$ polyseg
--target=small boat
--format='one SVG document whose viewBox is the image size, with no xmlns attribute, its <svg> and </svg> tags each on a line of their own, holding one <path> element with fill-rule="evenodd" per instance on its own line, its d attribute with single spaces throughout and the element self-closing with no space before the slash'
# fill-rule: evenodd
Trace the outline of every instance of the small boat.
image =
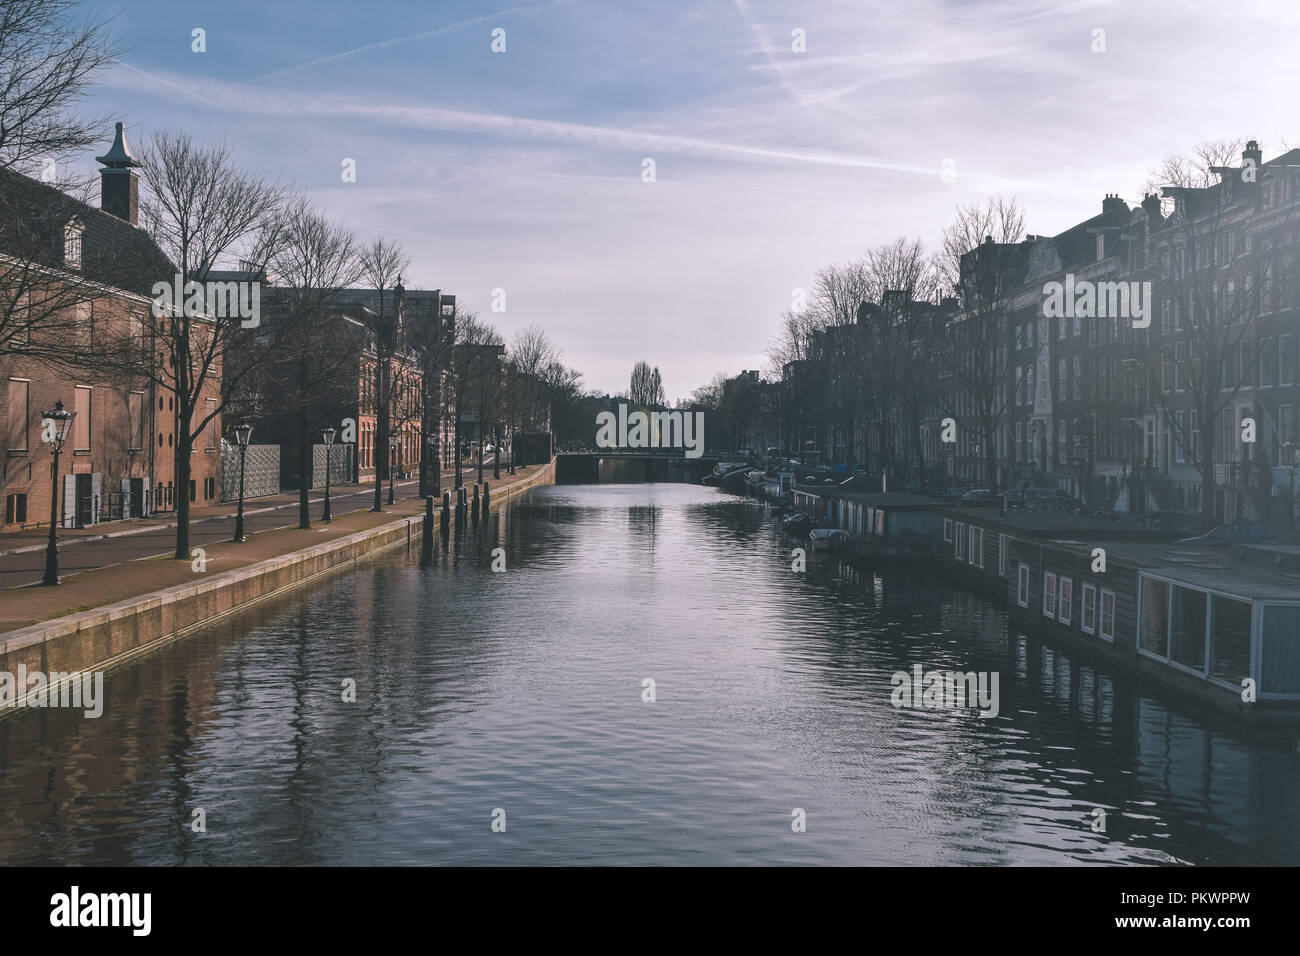
<svg viewBox="0 0 1300 956">
<path fill-rule="evenodd" d="M 833 545 L 846 539 L 846 533 L 839 528 L 814 528 L 807 533 L 812 551 L 830 550 Z"/>
<path fill-rule="evenodd" d="M 717 485 L 727 491 L 738 494 L 743 493 L 745 486 L 745 475 L 750 466 L 744 462 L 719 462 L 715 467 L 711 475 L 705 477 L 702 483 L 710 485 Z"/>
</svg>

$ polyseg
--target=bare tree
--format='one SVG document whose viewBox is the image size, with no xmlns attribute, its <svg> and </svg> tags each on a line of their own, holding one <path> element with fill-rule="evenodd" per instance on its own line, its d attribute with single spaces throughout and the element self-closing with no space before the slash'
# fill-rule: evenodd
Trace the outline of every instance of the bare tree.
<svg viewBox="0 0 1300 956">
<path fill-rule="evenodd" d="M 281 398 L 282 412 L 295 418 L 300 471 L 299 492 L 299 528 L 310 528 L 309 493 L 313 483 L 313 438 L 318 424 L 311 416 L 341 386 L 341 379 L 355 371 L 356 354 L 361 343 L 352 325 L 336 312 L 339 292 L 359 280 L 361 268 L 355 236 L 349 228 L 329 221 L 300 197 L 286 206 L 283 242 L 271 257 L 269 268 L 277 283 L 268 322 L 282 323 L 300 333 L 281 337 L 283 347 L 266 367 L 267 384 Z"/>
<path fill-rule="evenodd" d="M 557 358 L 558 350 L 541 326 L 531 325 L 515 334 L 508 352 L 512 383 L 510 390 L 511 396 L 512 445 L 511 460 L 512 472 L 517 456 L 514 435 L 534 428 L 550 419 L 549 395 L 545 386 L 544 373 L 549 364 Z"/>
<path fill-rule="evenodd" d="M 284 229 L 282 188 L 239 169 L 225 146 L 199 147 L 186 135 L 165 132 L 156 136 L 140 157 L 146 193 L 142 203 L 146 227 L 174 265 L 185 302 L 155 300 L 142 329 L 127 330 L 107 351 L 105 360 L 127 374 L 143 374 L 175 399 L 174 475 L 178 490 L 175 558 L 189 560 L 189 482 L 193 444 L 270 356 L 276 355 L 293 331 L 284 326 L 270 329 L 245 328 L 238 309 L 208 309 L 201 292 L 213 271 L 225 260 L 265 264 L 279 244 Z M 199 408 L 205 400 L 210 404 L 203 414 Z M 248 294 L 257 296 L 259 289 L 249 287 Z"/>
<path fill-rule="evenodd" d="M 1292 307 L 1291 274 L 1276 274 L 1271 258 L 1250 252 L 1245 221 L 1260 214 L 1260 191 L 1292 176 L 1292 168 L 1263 166 L 1256 143 L 1232 139 L 1200 143 L 1189 156 L 1168 156 L 1151 176 L 1170 215 L 1151 233 L 1147 254 L 1147 272 L 1153 277 L 1160 307 L 1150 329 L 1133 336 L 1134 357 L 1178 447 L 1200 475 L 1202 525 L 1207 529 L 1215 524 L 1216 459 L 1230 449 L 1219 446 L 1220 424 L 1262 363 L 1254 320 L 1263 311 Z M 1293 202 L 1280 204 L 1268 216 L 1272 229 L 1295 223 L 1298 209 Z"/>
<path fill-rule="evenodd" d="M 817 318 L 817 330 L 812 334 L 813 355 L 822 361 L 826 373 L 825 406 L 823 413 L 830 427 L 830 454 L 833 463 L 839 447 L 843 443 L 846 469 L 851 473 L 857 466 L 859 425 L 866 417 L 871 396 L 870 381 L 864 370 L 867 358 L 858 321 L 860 305 L 879 297 L 865 260 L 858 259 L 830 266 L 818 271 L 812 297 L 812 309 Z"/>
<path fill-rule="evenodd" d="M 1014 198 L 995 196 L 978 205 L 958 206 L 953 223 L 945 229 L 937 265 L 946 283 L 954 290 L 961 310 L 956 322 L 952 322 L 945 350 L 945 370 L 954 388 L 945 397 L 948 414 L 958 418 L 962 404 L 970 408 L 985 460 L 987 488 L 997 491 L 995 434 L 1008 409 L 1009 390 L 1004 388 L 1010 355 L 1008 315 L 1012 297 L 1022 283 L 1027 262 L 1022 211 Z"/>
<path fill-rule="evenodd" d="M 114 61 L 121 51 L 113 45 L 104 22 L 91 18 L 78 19 L 75 12 L 78 5 L 70 0 L 0 0 L 0 169 L 35 170 L 73 152 L 81 152 L 97 140 L 105 124 L 103 120 L 80 117 L 73 108 L 86 96 L 95 74 Z"/>
<path fill-rule="evenodd" d="M 450 374 L 452 353 L 456 337 L 456 317 L 454 313 L 454 299 L 447 297 L 451 304 L 446 304 L 440 290 L 433 296 L 436 315 L 424 317 L 421 321 L 407 323 L 407 344 L 418 354 L 420 367 L 421 439 L 419 466 L 419 495 L 440 495 L 441 462 L 436 445 L 430 443 L 431 437 L 439 441 L 445 408 L 447 378 Z"/>
<path fill-rule="evenodd" d="M 104 23 L 93 18 L 77 19 L 71 0 L 0 0 L 0 354 L 26 355 L 61 364 L 87 365 L 84 307 L 103 292 L 94 282 L 84 280 L 80 252 L 80 208 L 62 193 L 84 201 L 85 183 L 69 179 L 57 160 L 86 149 L 101 136 L 105 121 L 81 117 L 75 110 L 98 72 L 118 56 Z M 122 283 L 135 292 L 155 262 L 131 262 L 124 257 L 107 270 L 103 262 L 87 262 L 85 274 Z M 24 177 L 39 177 L 44 186 Z"/>
<path fill-rule="evenodd" d="M 634 404 L 644 406 L 663 406 L 665 398 L 662 382 L 658 368 L 651 368 L 647 362 L 643 360 L 636 362 L 632 371 L 629 390 L 629 399 Z"/>
<path fill-rule="evenodd" d="M 488 381 L 496 378 L 504 345 L 495 328 L 479 319 L 476 313 L 468 312 L 458 317 L 456 342 L 452 350 L 453 356 L 450 395 L 453 412 L 454 441 L 456 446 L 455 487 L 462 486 L 461 425 L 472 404 L 478 417 L 480 449 L 482 448 L 484 417 L 486 410 L 486 394 L 489 388 Z"/>
<path fill-rule="evenodd" d="M 936 265 L 919 239 L 899 238 L 867 252 L 867 268 L 879 298 L 874 300 L 878 308 L 867 312 L 868 346 L 875 396 L 874 409 L 879 421 L 882 447 L 887 447 L 889 431 L 902 425 L 907 443 L 918 463 L 919 481 L 924 491 L 926 468 L 920 428 L 927 409 L 934 401 L 935 366 L 931 324 L 927 320 L 934 316 L 930 304 L 938 298 L 942 281 Z"/>
<path fill-rule="evenodd" d="M 388 441 L 391 430 L 392 405 L 407 353 L 402 339 L 396 291 L 400 286 L 401 274 L 410 267 L 410 260 L 399 246 L 380 237 L 361 251 L 359 258 L 361 274 L 368 287 L 378 292 L 378 308 L 370 322 L 370 335 L 374 352 L 373 387 L 376 418 L 374 453 L 376 467 L 373 512 L 383 512 L 383 482 L 388 479 L 389 463 Z"/>
</svg>

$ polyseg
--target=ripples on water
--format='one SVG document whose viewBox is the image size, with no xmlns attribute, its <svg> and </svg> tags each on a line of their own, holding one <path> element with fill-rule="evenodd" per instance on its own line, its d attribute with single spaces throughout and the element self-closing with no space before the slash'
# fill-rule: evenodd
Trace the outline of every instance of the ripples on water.
<svg viewBox="0 0 1300 956">
<path fill-rule="evenodd" d="M 35 710 L 0 723 L 0 861 L 171 864 L 653 863 L 1014 864 L 1300 863 L 1300 778 L 1291 737 L 1259 737 L 1197 718 L 1192 708 L 1139 695 L 1129 677 L 1009 629 L 1002 611 L 936 577 L 909 572 L 880 576 L 813 558 L 805 576 L 790 572 L 790 546 L 761 505 L 697 486 L 645 484 L 540 488 L 436 553 L 429 568 L 400 550 L 242 615 L 107 676 L 104 717 Z M 1001 713 L 997 718 L 892 707 L 890 675 L 912 666 L 1001 672 Z M 489 572 L 494 547 L 506 548 L 507 573 Z M 195 807 L 206 811 L 207 834 L 189 829 Z M 792 809 L 806 811 L 807 833 L 791 832 Z M 1098 806 L 1108 812 L 1104 836 L 1089 827 Z M 506 833 L 490 831 L 495 808 L 506 810 Z M 341 700 L 347 679 L 356 681 L 357 703 Z M 646 678 L 655 680 L 656 702 L 641 701 Z"/>
</svg>

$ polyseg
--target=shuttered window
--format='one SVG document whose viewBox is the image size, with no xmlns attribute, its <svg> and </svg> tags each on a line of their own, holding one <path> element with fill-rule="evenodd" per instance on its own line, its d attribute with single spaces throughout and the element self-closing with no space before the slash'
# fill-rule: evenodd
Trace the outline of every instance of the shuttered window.
<svg viewBox="0 0 1300 956">
<path fill-rule="evenodd" d="M 8 385 L 8 450 L 13 451 L 28 451 L 29 391 L 29 381 L 10 378 Z"/>
<path fill-rule="evenodd" d="M 74 451 L 89 451 L 91 447 L 92 395 L 92 388 L 85 386 L 76 386 L 74 411 L 76 416 L 73 422 L 73 445 Z"/>
</svg>

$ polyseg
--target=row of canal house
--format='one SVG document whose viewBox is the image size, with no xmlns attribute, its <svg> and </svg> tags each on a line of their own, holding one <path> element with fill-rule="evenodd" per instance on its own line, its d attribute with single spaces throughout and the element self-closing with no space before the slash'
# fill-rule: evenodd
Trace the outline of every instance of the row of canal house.
<svg viewBox="0 0 1300 956">
<path fill-rule="evenodd" d="M 1052 512 L 1001 512 L 995 508 L 962 508 L 922 496 L 803 485 L 795 489 L 796 509 L 847 532 L 851 553 L 909 552 L 921 538 L 935 561 L 960 576 L 966 583 L 1001 600 L 1023 624 L 1127 666 L 1197 700 L 1256 721 L 1300 719 L 1300 547 L 1274 546 L 1220 551 L 1170 542 L 1167 535 L 1083 516 Z"/>
</svg>

